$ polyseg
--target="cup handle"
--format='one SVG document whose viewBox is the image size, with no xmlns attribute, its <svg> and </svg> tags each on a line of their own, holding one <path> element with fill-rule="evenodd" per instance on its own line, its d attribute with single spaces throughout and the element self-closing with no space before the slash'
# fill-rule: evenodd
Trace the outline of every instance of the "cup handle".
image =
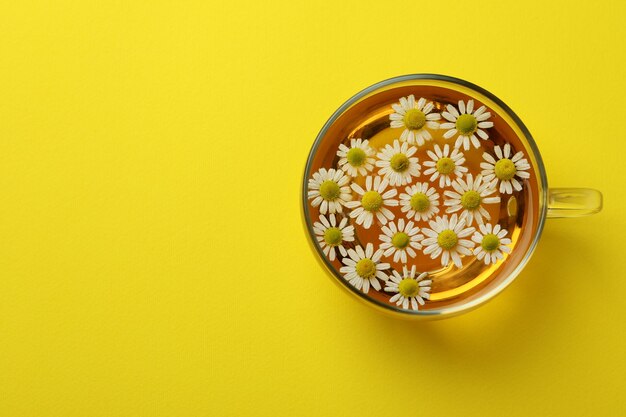
<svg viewBox="0 0 626 417">
<path fill-rule="evenodd" d="M 567 218 L 585 216 L 597 213 L 601 211 L 603 203 L 603 199 L 602 195 L 598 190 L 582 188 L 550 188 L 548 191 L 548 203 L 547 218 Z"/>
</svg>

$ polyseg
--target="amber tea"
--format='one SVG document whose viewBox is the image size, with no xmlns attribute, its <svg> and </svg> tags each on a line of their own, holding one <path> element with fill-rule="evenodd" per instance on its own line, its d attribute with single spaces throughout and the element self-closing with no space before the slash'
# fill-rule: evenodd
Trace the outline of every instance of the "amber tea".
<svg viewBox="0 0 626 417">
<path fill-rule="evenodd" d="M 461 304 L 473 299 L 511 273 L 524 257 L 533 238 L 539 217 L 539 188 L 534 158 L 525 145 L 519 131 L 503 114 L 502 110 L 480 94 L 449 84 L 424 82 L 395 85 L 369 94 L 346 109 L 327 126 L 320 137 L 307 165 L 305 195 L 305 214 L 311 237 L 326 264 L 343 284 L 378 304 L 409 312 L 426 312 Z"/>
</svg>

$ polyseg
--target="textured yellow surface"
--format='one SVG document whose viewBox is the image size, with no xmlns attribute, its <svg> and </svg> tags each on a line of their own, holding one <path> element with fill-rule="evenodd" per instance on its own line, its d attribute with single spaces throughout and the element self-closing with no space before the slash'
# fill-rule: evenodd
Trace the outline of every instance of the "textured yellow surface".
<svg viewBox="0 0 626 417">
<path fill-rule="evenodd" d="M 459 2 L 219 2 L 215 1 L 3 2 L 0 11 L 0 416 L 360 416 L 369 415 L 482 416 L 489 415 L 610 416 L 625 415 L 626 285 L 624 261 L 624 170 L 626 109 L 624 1 L 589 2 L 507 1 Z M 299 213 L 300 176 L 311 142 L 329 115 L 354 92 L 389 76 L 417 72 L 443 73 L 463 78 L 489 89 L 512 107 L 525 122 L 540 145 L 551 185 L 594 187 L 605 192 L 605 210 L 595 217 L 550 221 L 532 261 L 511 287 L 481 309 L 447 321 L 414 323 L 390 319 L 348 297 L 325 276 L 305 241 Z"/>
</svg>

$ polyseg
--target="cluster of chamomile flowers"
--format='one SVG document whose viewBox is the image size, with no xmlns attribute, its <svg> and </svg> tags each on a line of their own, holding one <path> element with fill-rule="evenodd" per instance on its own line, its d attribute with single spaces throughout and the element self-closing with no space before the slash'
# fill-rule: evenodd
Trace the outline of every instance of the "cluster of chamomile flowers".
<svg viewBox="0 0 626 417">
<path fill-rule="evenodd" d="M 522 189 L 523 180 L 528 179 L 530 167 L 522 152 L 514 153 L 509 143 L 494 147 L 494 156 L 484 151 L 480 174 L 475 176 L 468 172 L 463 151 L 481 147 L 481 141 L 489 138 L 487 130 L 493 126 L 490 113 L 485 106 L 474 109 L 474 100 L 459 101 L 457 107 L 448 104 L 440 114 L 435 112 L 435 105 L 423 98 L 417 100 L 411 95 L 392 105 L 393 112 L 390 116 L 390 127 L 403 130 L 397 139 L 376 151 L 367 140 L 352 138 L 349 145 L 339 144 L 337 168 L 320 168 L 308 181 L 308 196 L 313 207 L 319 207 L 320 217 L 313 227 L 319 246 L 330 261 L 335 261 L 337 250 L 342 256 L 340 272 L 351 285 L 367 294 L 371 287 L 380 292 L 383 282 L 385 291 L 395 293 L 389 301 L 403 308 L 416 310 L 428 300 L 432 282 L 426 272 L 418 273 L 415 266 L 406 265 L 420 251 L 434 259 L 440 258 L 443 267 L 452 263 L 458 268 L 462 268 L 462 256 L 474 256 L 488 265 L 503 259 L 503 253 L 510 253 L 508 231 L 490 223 L 491 217 L 485 206 L 500 203 L 500 194 L 511 194 Z M 368 230 L 376 220 L 381 228 L 378 249 L 370 242 L 364 247 L 355 244 L 355 224 Z M 428 159 L 421 164 L 416 156 L 417 150 L 433 138 L 430 131 L 444 129 L 443 138 L 452 142 L 427 150 Z M 402 273 L 392 269 L 386 258 L 403 263 Z M 389 208 L 399 206 L 404 218 L 397 218 Z M 430 180 L 422 183 L 416 180 L 422 173 Z M 444 190 L 442 197 L 433 184 Z M 416 222 L 426 222 L 426 226 L 419 228 Z M 360 184 L 352 180 L 364 176 Z"/>
</svg>

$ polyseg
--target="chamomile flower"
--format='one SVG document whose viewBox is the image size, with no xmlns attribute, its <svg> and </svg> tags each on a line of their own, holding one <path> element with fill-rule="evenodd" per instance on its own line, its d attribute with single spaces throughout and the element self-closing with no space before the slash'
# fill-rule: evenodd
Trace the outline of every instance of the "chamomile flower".
<svg viewBox="0 0 626 417">
<path fill-rule="evenodd" d="M 484 140 L 488 140 L 488 135 L 484 129 L 493 127 L 493 122 L 487 120 L 492 116 L 483 105 L 474 112 L 474 101 L 470 99 L 467 103 L 459 99 L 458 106 L 458 110 L 450 104 L 446 106 L 446 111 L 442 112 L 442 116 L 449 122 L 442 123 L 440 127 L 447 130 L 443 137 L 449 139 L 458 134 L 458 137 L 455 143 L 455 148 L 460 148 L 461 144 L 465 150 L 470 150 L 470 140 L 475 148 L 480 148 L 480 142 L 477 136 Z"/>
<path fill-rule="evenodd" d="M 409 146 L 407 142 L 401 144 L 399 140 L 395 140 L 392 145 L 386 145 L 377 155 L 378 159 L 375 164 L 381 168 L 378 172 L 382 177 L 388 180 L 390 185 L 395 186 L 408 184 L 412 181 L 412 177 L 416 177 L 420 175 L 420 171 L 421 167 L 418 162 L 418 158 L 413 156 L 417 152 L 417 148 L 413 146 Z"/>
<path fill-rule="evenodd" d="M 465 219 L 459 219 L 457 214 L 453 214 L 450 218 L 446 215 L 442 217 L 437 216 L 435 220 L 431 220 L 429 223 L 430 228 L 421 228 L 426 238 L 421 242 L 424 247 L 423 254 L 430 255 L 431 259 L 435 259 L 441 255 L 441 266 L 447 266 L 451 259 L 458 268 L 462 267 L 461 255 L 471 255 L 474 242 L 464 238 L 469 236 L 475 231 L 475 227 L 466 227 Z"/>
<path fill-rule="evenodd" d="M 456 147 L 450 154 L 450 146 L 446 143 L 441 150 L 438 144 L 434 146 L 434 152 L 429 150 L 426 152 L 431 159 L 430 161 L 425 161 L 424 166 L 428 168 L 424 171 L 424 175 L 431 175 L 430 180 L 432 183 L 439 177 L 439 185 L 442 189 L 445 186 L 450 186 L 453 178 L 452 176 L 459 177 L 469 170 L 464 166 L 465 160 L 464 155 Z"/>
<path fill-rule="evenodd" d="M 320 168 L 308 182 L 308 189 L 307 197 L 312 200 L 311 205 L 314 207 L 320 206 L 320 213 L 323 214 L 329 213 L 342 212 L 342 206 L 352 199 L 352 195 L 348 186 L 349 178 L 340 170 Z"/>
<path fill-rule="evenodd" d="M 388 277 L 384 271 L 390 268 L 389 264 L 379 262 L 384 252 L 379 248 L 375 253 L 372 243 L 368 243 L 364 251 L 360 244 L 353 249 L 348 249 L 348 256 L 342 259 L 344 266 L 340 268 L 340 272 L 344 274 L 344 278 L 352 285 L 359 290 L 368 293 L 370 286 L 379 291 L 382 288 L 378 280 L 388 281 Z"/>
<path fill-rule="evenodd" d="M 385 191 L 388 185 L 388 181 L 378 176 L 374 177 L 368 176 L 366 178 L 365 189 L 355 183 L 351 183 L 352 190 L 361 196 L 360 200 L 346 202 L 346 207 L 353 209 L 350 213 L 350 217 L 355 219 L 356 223 L 363 226 L 364 228 L 369 229 L 373 222 L 374 216 L 384 225 L 389 220 L 394 220 L 394 214 L 384 206 L 398 206 L 398 201 L 392 198 L 396 196 L 397 190 L 393 188 Z"/>
<path fill-rule="evenodd" d="M 409 303 L 412 310 L 418 311 L 419 305 L 424 305 L 426 300 L 430 299 L 430 293 L 432 280 L 425 279 L 428 275 L 425 271 L 416 277 L 416 267 L 412 266 L 410 273 L 405 265 L 403 268 L 403 275 L 394 270 L 386 284 L 385 291 L 395 293 L 389 301 L 405 309 L 409 309 Z"/>
<path fill-rule="evenodd" d="M 397 263 L 400 259 L 402 263 L 407 263 L 407 255 L 412 258 L 417 255 L 414 249 L 421 250 L 422 246 L 419 242 L 423 239 L 423 235 L 419 234 L 419 227 L 414 227 L 414 223 L 410 220 L 406 225 L 404 219 L 400 218 L 396 225 L 393 221 L 389 222 L 386 226 L 382 226 L 382 234 L 378 237 L 381 241 L 380 249 L 384 250 L 384 256 L 388 257 L 393 254 L 393 261 Z"/>
<path fill-rule="evenodd" d="M 401 211 L 408 214 L 406 214 L 408 219 L 413 218 L 417 221 L 422 220 L 426 221 L 439 212 L 439 195 L 434 188 L 429 186 L 429 183 L 424 182 L 405 187 L 405 193 L 400 194 L 400 199 L 399 203 L 401 207 Z"/>
<path fill-rule="evenodd" d="M 414 96 L 410 96 L 400 98 L 400 102 L 392 105 L 394 112 L 390 116 L 390 126 L 393 128 L 404 128 L 400 138 L 401 141 L 420 146 L 432 138 L 431 134 L 426 128 L 436 130 L 439 126 L 437 122 L 441 117 L 439 113 L 431 113 L 434 108 L 434 103 L 425 101 L 427 99 L 421 98 L 416 102 Z"/>
<path fill-rule="evenodd" d="M 497 179 L 500 184 L 499 189 L 500 193 L 512 194 L 513 190 L 522 191 L 522 186 L 521 181 L 530 177 L 529 169 L 530 165 L 521 150 L 512 156 L 511 146 L 508 143 L 504 145 L 503 149 L 499 146 L 495 146 L 494 150 L 497 160 L 487 152 L 483 153 L 484 162 L 479 165 L 483 169 L 482 174 L 486 180 L 490 180 Z"/>
<path fill-rule="evenodd" d="M 344 217 L 338 224 L 334 214 L 330 214 L 327 220 L 325 215 L 320 215 L 319 222 L 315 222 L 313 228 L 315 234 L 319 245 L 323 252 L 331 261 L 335 260 L 335 249 L 338 249 L 342 256 L 347 256 L 347 252 L 342 243 L 354 241 L 354 227 L 351 225 L 347 225 L 348 219 Z"/>
<path fill-rule="evenodd" d="M 490 220 L 490 215 L 482 206 L 486 204 L 493 204 L 501 202 L 499 196 L 490 196 L 496 192 L 495 186 L 494 182 L 486 182 L 480 174 L 474 179 L 472 174 L 468 174 L 465 179 L 459 178 L 452 183 L 453 191 L 445 191 L 444 195 L 450 198 L 443 203 L 447 206 L 446 213 L 452 213 L 462 210 L 461 218 L 466 220 L 467 225 L 471 225 L 475 219 L 478 224 L 483 224 L 483 216 L 486 220 Z"/>
<path fill-rule="evenodd" d="M 507 234 L 507 229 L 502 229 L 498 223 L 494 226 L 490 224 L 484 224 L 479 227 L 480 231 L 476 231 L 471 239 L 479 245 L 473 251 L 478 260 L 484 260 L 485 265 L 494 264 L 499 260 L 503 258 L 503 253 L 511 253 L 511 248 L 507 245 L 511 244 L 511 239 L 505 237 Z"/>
<path fill-rule="evenodd" d="M 375 151 L 369 146 L 369 141 L 360 139 L 351 139 L 349 147 L 343 144 L 340 144 L 336 155 L 340 157 L 337 165 L 350 176 L 355 177 L 359 174 L 364 176 L 373 169 L 374 160 L 373 156 Z"/>
</svg>

